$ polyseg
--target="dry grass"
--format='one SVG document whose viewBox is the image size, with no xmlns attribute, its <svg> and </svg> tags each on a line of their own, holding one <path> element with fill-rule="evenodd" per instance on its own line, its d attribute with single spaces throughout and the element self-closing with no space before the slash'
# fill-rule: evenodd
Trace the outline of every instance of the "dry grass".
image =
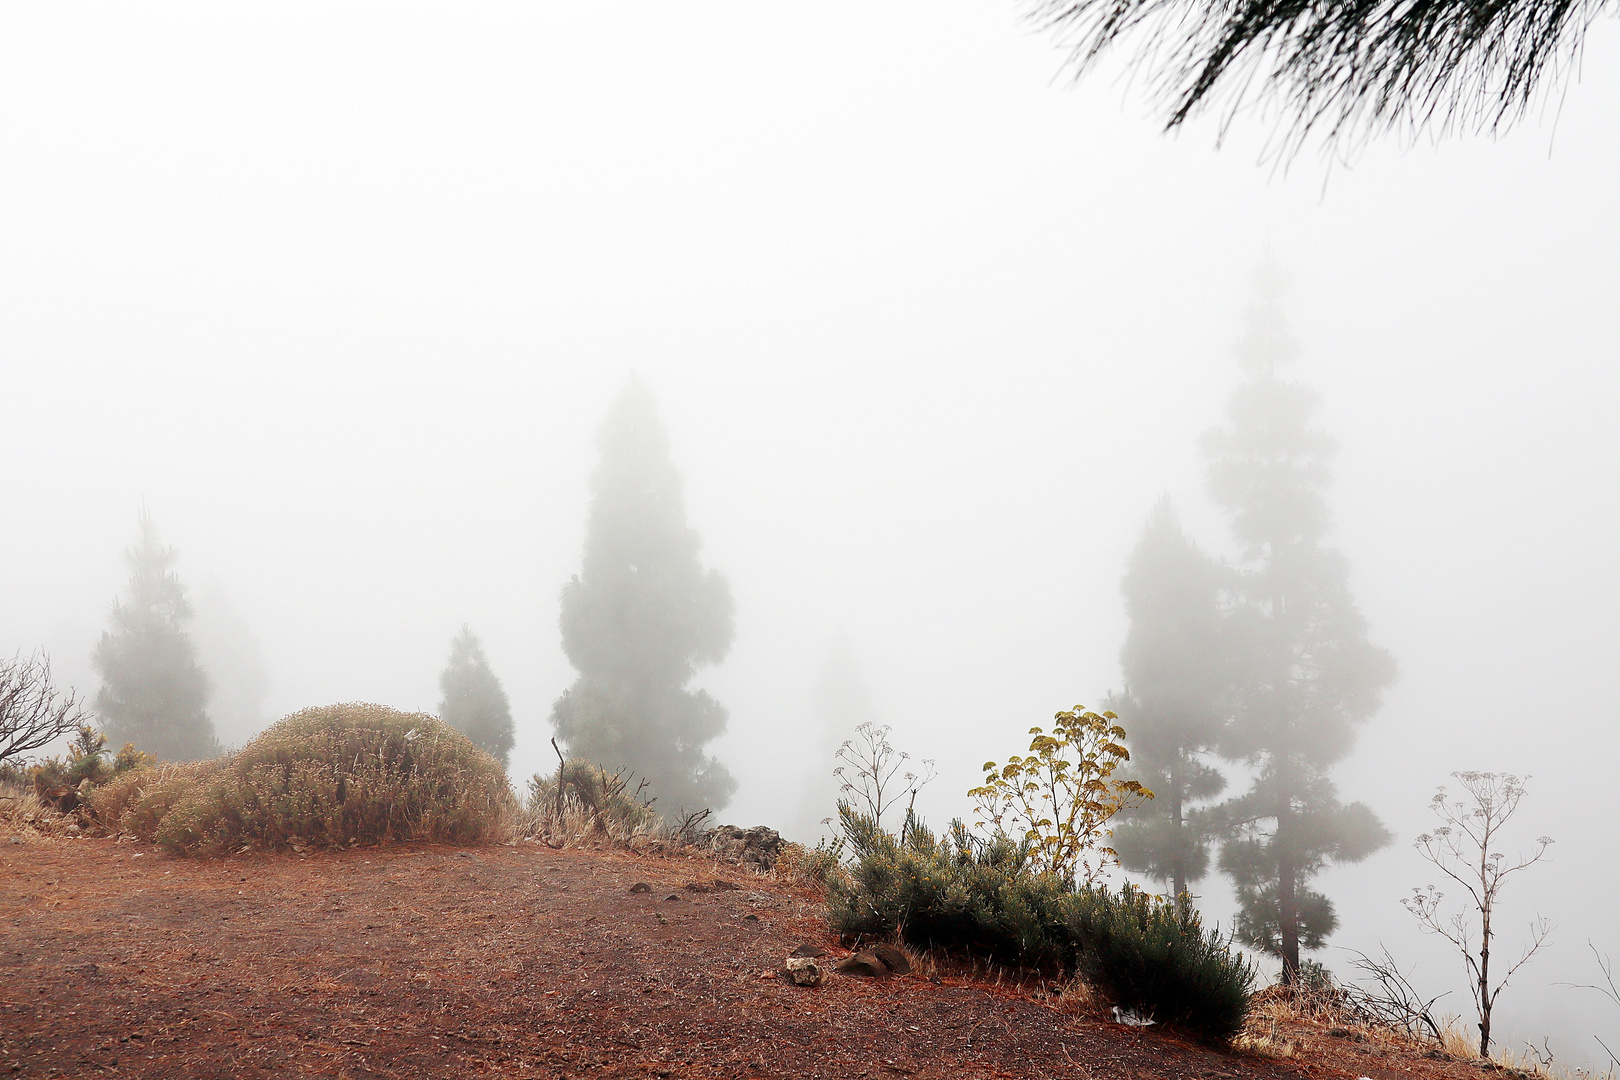
<svg viewBox="0 0 1620 1080">
<path fill-rule="evenodd" d="M 1614 1070 L 1558 1069 L 1546 1047 L 1495 1045 L 1488 1063 L 1478 1057 L 1478 1026 L 1452 1013 L 1437 1020 L 1441 1039 L 1415 1036 L 1401 1026 L 1378 1021 L 1357 1005 L 1356 994 L 1331 985 L 1324 987 L 1267 987 L 1254 995 L 1246 1028 L 1234 1043 L 1235 1049 L 1267 1058 L 1311 1057 L 1328 1041 L 1348 1042 L 1393 1055 L 1431 1058 L 1489 1070 L 1492 1066 L 1520 1080 L 1618 1080 Z"/>
<path fill-rule="evenodd" d="M 76 817 L 59 813 L 37 795 L 30 785 L 8 782 L 0 785 L 0 833 L 8 842 L 25 844 L 45 839 L 80 835 L 83 829 Z"/>
<path fill-rule="evenodd" d="M 628 816 L 599 811 L 572 791 L 565 791 L 560 802 L 549 793 L 542 798 L 532 797 L 523 804 L 513 803 L 501 820 L 499 831 L 509 840 L 536 839 L 555 849 L 619 847 L 634 851 L 655 850 L 671 841 L 670 830 L 662 818 L 655 814 Z"/>
<path fill-rule="evenodd" d="M 830 880 L 849 881 L 848 871 L 839 862 L 837 852 L 823 847 L 813 849 L 791 841 L 783 841 L 770 876 L 775 880 L 799 887 L 825 889 Z"/>
</svg>

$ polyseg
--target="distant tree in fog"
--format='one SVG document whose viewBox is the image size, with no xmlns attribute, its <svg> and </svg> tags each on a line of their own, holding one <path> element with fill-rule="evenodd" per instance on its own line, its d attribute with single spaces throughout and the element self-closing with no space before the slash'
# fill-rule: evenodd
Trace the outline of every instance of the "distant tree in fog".
<svg viewBox="0 0 1620 1080">
<path fill-rule="evenodd" d="M 124 557 L 131 572 L 125 596 L 114 602 L 109 629 L 102 634 L 93 655 L 93 665 L 103 681 L 94 706 L 114 744 L 127 742 L 163 760 L 186 761 L 203 759 L 218 753 L 219 748 L 207 709 L 210 683 L 198 661 L 188 629 L 193 613 L 185 588 L 172 568 L 177 556 L 173 548 L 161 546 L 150 513 L 143 507 L 139 517 L 140 538 Z"/>
<path fill-rule="evenodd" d="M 650 780 L 665 817 L 700 807 L 723 808 L 737 784 L 722 764 L 704 752 L 705 745 L 725 729 L 727 711 L 706 692 L 687 688 L 698 669 L 722 661 L 734 637 L 732 595 L 724 577 L 699 562 L 700 538 L 686 523 L 681 477 L 670 460 L 668 438 L 648 387 L 634 379 L 613 405 L 597 436 L 601 458 L 590 479 L 591 493 L 582 568 L 561 590 L 562 648 L 580 675 L 556 702 L 550 719 L 572 754 L 612 768 L 628 767 Z"/>
<path fill-rule="evenodd" d="M 1256 772 L 1251 788 L 1223 805 L 1220 813 L 1230 829 L 1219 863 L 1236 887 L 1240 908 L 1236 928 L 1241 940 L 1280 957 L 1288 981 L 1298 972 L 1300 949 L 1318 948 L 1338 924 L 1333 903 L 1307 885 L 1327 864 L 1359 861 L 1390 841 L 1389 833 L 1364 803 L 1341 804 L 1329 772 L 1351 749 L 1355 728 L 1375 712 L 1396 671 L 1392 657 L 1368 641 L 1366 624 L 1349 591 L 1347 560 L 1324 543 L 1331 519 L 1325 499 L 1333 442 L 1310 423 L 1318 398 L 1311 389 L 1277 375 L 1295 352 L 1276 303 L 1281 281 L 1269 270 L 1237 354 L 1248 375 L 1229 400 L 1229 426 L 1205 437 L 1212 495 L 1225 510 L 1241 552 L 1226 628 L 1232 664 L 1231 719 L 1220 736 L 1222 756 L 1245 762 Z"/>
<path fill-rule="evenodd" d="M 841 785 L 835 771 L 839 747 L 854 735 L 861 724 L 877 724 L 868 686 L 849 640 L 841 635 L 833 641 L 810 693 L 811 714 L 814 724 L 810 749 L 813 756 L 807 767 L 807 782 L 794 823 L 796 839 L 814 836 L 826 822 L 836 823 L 836 805 L 840 797 Z"/>
<path fill-rule="evenodd" d="M 506 767 L 514 741 L 514 728 L 508 698 L 499 680 L 491 669 L 479 638 L 464 624 L 460 634 L 452 640 L 450 657 L 440 679 L 442 699 L 438 709 L 440 718 L 468 735 L 473 742 L 488 751 Z"/>
<path fill-rule="evenodd" d="M 1208 872 L 1208 829 L 1192 818 L 1193 805 L 1218 795 L 1225 787 L 1225 776 L 1205 756 L 1218 743 L 1228 698 L 1220 594 L 1225 571 L 1185 534 L 1167 497 L 1154 508 L 1132 554 L 1122 585 L 1130 627 L 1121 658 L 1125 688 L 1106 702 L 1127 732 L 1132 759 L 1120 778 L 1137 780 L 1155 793 L 1154 800 L 1120 813 L 1112 841 L 1123 866 L 1170 884 L 1176 897 Z"/>
<path fill-rule="evenodd" d="M 239 746 L 267 725 L 264 705 L 272 687 L 260 642 L 251 625 L 240 615 L 219 583 L 206 581 L 199 587 L 191 635 L 196 643 L 199 662 L 208 673 L 211 685 L 210 712 L 219 739 L 226 745 Z"/>
</svg>

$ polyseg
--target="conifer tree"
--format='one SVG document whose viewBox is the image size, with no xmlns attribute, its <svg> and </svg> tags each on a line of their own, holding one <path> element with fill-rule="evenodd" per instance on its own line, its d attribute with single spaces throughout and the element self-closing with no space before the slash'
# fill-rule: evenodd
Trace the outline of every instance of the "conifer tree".
<svg viewBox="0 0 1620 1080">
<path fill-rule="evenodd" d="M 466 734 L 474 743 L 490 753 L 506 767 L 514 741 L 514 729 L 508 697 L 500 681 L 492 671 L 480 640 L 464 623 L 460 634 L 452 640 L 450 657 L 440 679 L 442 699 L 439 708 L 440 718 Z"/>
<path fill-rule="evenodd" d="M 612 406 L 598 434 L 599 461 L 590 479 L 591 496 L 581 571 L 562 588 L 560 624 L 564 651 L 578 672 L 578 679 L 556 702 L 550 719 L 571 753 L 611 768 L 627 767 L 649 780 L 666 817 L 703 807 L 718 810 L 727 803 L 737 784 L 723 765 L 703 751 L 706 744 L 724 730 L 728 714 L 707 692 L 687 688 L 697 671 L 726 657 L 734 635 L 732 596 L 725 578 L 699 563 L 700 539 L 687 524 L 681 478 L 670 459 L 668 439 L 647 386 L 634 379 Z"/>
<path fill-rule="evenodd" d="M 178 553 L 161 545 L 151 515 L 144 506 L 139 517 L 140 537 L 137 545 L 124 553 L 130 575 L 126 596 L 114 602 L 109 629 L 100 636 L 92 661 L 102 680 L 95 707 L 113 744 L 130 743 L 162 760 L 191 761 L 215 755 L 219 749 L 212 722 L 206 710 L 210 693 L 209 679 L 198 663 L 187 627 L 194 613 L 184 586 L 172 568 Z"/>
<path fill-rule="evenodd" d="M 1154 791 L 1155 799 L 1121 813 L 1112 842 L 1125 868 L 1145 873 L 1172 886 L 1172 895 L 1179 896 L 1208 872 L 1208 832 L 1194 817 L 1194 804 L 1217 796 L 1225 786 L 1225 776 L 1206 759 L 1219 737 L 1227 703 L 1220 594 L 1224 569 L 1198 549 L 1182 529 L 1167 496 L 1154 507 L 1132 555 L 1122 586 L 1131 627 L 1120 658 L 1126 686 L 1107 703 L 1127 732 L 1132 762 L 1122 774 Z"/>
<path fill-rule="evenodd" d="M 1330 862 L 1357 862 L 1389 842 L 1391 836 L 1365 804 L 1341 804 L 1329 772 L 1351 749 L 1355 728 L 1374 713 L 1396 670 L 1389 654 L 1369 642 L 1366 624 L 1349 591 L 1347 560 L 1325 544 L 1330 518 L 1324 495 L 1334 443 L 1310 423 L 1318 398 L 1312 390 L 1277 373 L 1296 353 L 1278 310 L 1279 283 L 1274 272 L 1261 275 L 1261 297 L 1237 353 L 1249 376 L 1229 400 L 1229 426 L 1205 437 L 1212 494 L 1226 512 L 1242 555 L 1228 624 L 1234 674 L 1231 719 L 1220 737 L 1223 756 L 1247 763 L 1256 773 L 1251 789 L 1225 803 L 1221 814 L 1232 830 L 1222 849 L 1220 867 L 1235 883 L 1240 909 L 1236 928 L 1241 939 L 1282 959 L 1284 978 L 1291 981 L 1299 970 L 1300 950 L 1318 948 L 1338 924 L 1332 901 L 1307 885 Z"/>
</svg>

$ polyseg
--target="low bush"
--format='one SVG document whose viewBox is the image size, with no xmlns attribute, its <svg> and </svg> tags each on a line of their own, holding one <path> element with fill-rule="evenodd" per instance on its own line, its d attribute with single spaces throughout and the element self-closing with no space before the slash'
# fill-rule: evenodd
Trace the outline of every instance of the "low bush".
<svg viewBox="0 0 1620 1080">
<path fill-rule="evenodd" d="M 158 826 L 171 807 L 182 797 L 189 794 L 207 777 L 218 770 L 222 763 L 218 758 L 200 762 L 179 764 L 167 763 L 128 771 L 89 793 L 85 806 L 91 817 L 109 832 L 123 832 L 149 839 L 155 837 Z"/>
<path fill-rule="evenodd" d="M 1036 969 L 1077 971 L 1121 1006 L 1178 1025 L 1218 1043 L 1229 1042 L 1241 1029 L 1255 972 L 1215 931 L 1205 931 L 1195 910 L 1150 897 L 1129 886 L 1117 894 L 1096 886 L 1077 891 L 1056 874 L 1035 870 L 1030 845 L 1001 838 L 981 841 L 958 820 L 941 839 L 910 818 L 899 837 L 877 828 L 872 819 L 842 804 L 840 810 L 844 836 L 855 859 L 846 874 L 828 878 L 828 923 L 847 941 L 891 936 L 916 946 L 962 952 L 1001 963 Z"/>
<path fill-rule="evenodd" d="M 433 717 L 367 704 L 345 704 L 303 710 L 281 720 L 229 757 L 190 765 L 143 769 L 92 794 L 91 810 L 100 821 L 183 854 L 215 854 L 234 849 L 346 845 L 404 840 L 479 844 L 494 837 L 513 808 L 502 766 L 463 734 Z"/>
<path fill-rule="evenodd" d="M 153 764 L 155 759 L 127 743 L 115 756 L 108 750 L 106 736 L 88 724 L 80 724 L 64 757 L 49 757 L 26 771 L 37 796 L 60 812 L 69 813 L 85 803 L 93 790 L 127 773 Z"/>
<path fill-rule="evenodd" d="M 979 841 L 957 820 L 945 838 L 938 838 L 914 819 L 909 819 L 900 838 L 876 827 L 871 818 L 841 804 L 841 823 L 854 860 L 847 879 L 833 879 L 828 890 L 829 922 L 845 940 L 898 936 L 910 944 L 965 952 L 999 962 L 1031 967 L 1073 967 L 1064 930 L 1069 892 L 1056 876 L 1030 872 L 1028 847 L 1005 840 Z"/>
<path fill-rule="evenodd" d="M 841 857 L 846 842 L 842 838 L 829 842 L 823 838 L 814 849 L 787 840 L 781 844 L 773 870 L 777 878 L 800 885 L 828 888 L 834 878 L 847 877 L 842 870 Z"/>
<path fill-rule="evenodd" d="M 557 773 L 532 775 L 518 830 L 524 835 L 542 837 L 555 844 L 598 843 L 630 844 L 637 841 L 662 839 L 667 831 L 665 822 L 653 807 L 644 782 L 631 791 L 629 774 L 622 770 L 615 772 L 581 759 L 572 759 L 560 764 Z"/>
<path fill-rule="evenodd" d="M 1164 1022 L 1176 1023 L 1220 1044 L 1229 1042 L 1243 1029 L 1256 970 L 1215 931 L 1204 931 L 1200 916 L 1184 895 L 1177 902 L 1152 896 L 1127 883 L 1118 893 L 1094 886 L 1078 893 L 1071 907 L 1067 926 L 1083 976 L 1104 989 L 1118 1005 Z"/>
</svg>

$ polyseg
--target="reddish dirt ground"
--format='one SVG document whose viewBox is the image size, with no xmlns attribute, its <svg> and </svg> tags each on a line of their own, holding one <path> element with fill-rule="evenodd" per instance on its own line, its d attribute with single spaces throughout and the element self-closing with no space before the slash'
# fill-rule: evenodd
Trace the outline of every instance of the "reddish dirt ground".
<svg viewBox="0 0 1620 1080">
<path fill-rule="evenodd" d="M 842 953 L 819 918 L 815 893 L 702 858 L 552 849 L 530 843 L 492 848 L 397 847 L 330 853 L 189 860 L 106 839 L 0 840 L 0 1077 L 253 1077 L 944 1077 L 1220 1078 L 1472 1078 L 1478 1070 L 1377 1046 L 1296 1033 L 1301 1049 L 1286 1058 L 1212 1051 L 1163 1030 L 1122 1028 L 1097 1007 L 1033 981 L 1009 988 L 930 970 L 879 981 L 832 975 L 820 988 L 796 988 L 781 976 L 785 955 L 805 941 Z M 686 889 L 718 879 L 740 887 L 709 892 Z"/>
</svg>

